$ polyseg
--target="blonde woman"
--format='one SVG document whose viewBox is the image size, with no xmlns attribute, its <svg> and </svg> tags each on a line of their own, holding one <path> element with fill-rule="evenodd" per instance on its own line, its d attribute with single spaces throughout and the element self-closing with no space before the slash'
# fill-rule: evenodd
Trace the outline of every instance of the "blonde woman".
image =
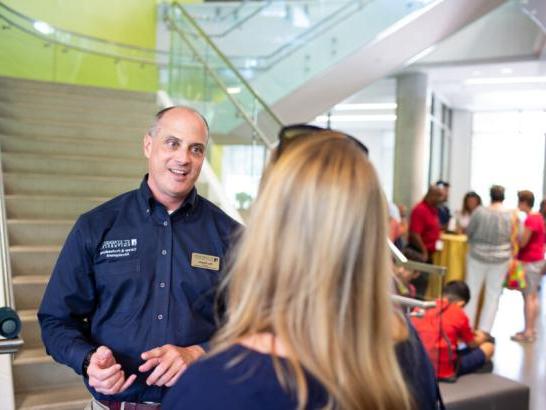
<svg viewBox="0 0 546 410">
<path fill-rule="evenodd" d="M 376 173 L 359 143 L 343 134 L 307 126 L 293 126 L 282 130 L 280 143 L 263 180 L 260 194 L 252 209 L 247 228 L 239 244 L 234 261 L 229 271 L 227 286 L 227 320 L 213 341 L 213 349 L 209 356 L 190 367 L 177 384 L 171 388 L 162 404 L 162 409 L 190 408 L 201 409 L 311 409 L 318 408 L 392 410 L 435 408 L 435 386 L 425 357 L 421 354 L 418 362 L 406 363 L 407 369 L 425 369 L 415 375 L 402 370 L 396 358 L 423 352 L 410 345 L 401 353 L 398 341 L 408 337 L 407 323 L 396 314 L 390 301 L 391 265 L 387 243 L 387 207 Z M 404 376 L 413 378 L 414 386 L 407 386 Z"/>
</svg>

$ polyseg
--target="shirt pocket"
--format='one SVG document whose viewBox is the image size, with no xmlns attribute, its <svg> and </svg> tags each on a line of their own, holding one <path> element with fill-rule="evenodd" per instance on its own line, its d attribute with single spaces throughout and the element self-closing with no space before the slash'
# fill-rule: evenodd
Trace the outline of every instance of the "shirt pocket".
<svg viewBox="0 0 546 410">
<path fill-rule="evenodd" d="M 103 317 L 120 318 L 122 315 L 126 320 L 128 315 L 138 311 L 146 299 L 145 291 L 147 288 L 146 280 L 141 271 L 141 266 L 140 259 L 127 260 L 96 264 L 94 268 L 97 292 L 98 307 L 97 308 Z"/>
</svg>

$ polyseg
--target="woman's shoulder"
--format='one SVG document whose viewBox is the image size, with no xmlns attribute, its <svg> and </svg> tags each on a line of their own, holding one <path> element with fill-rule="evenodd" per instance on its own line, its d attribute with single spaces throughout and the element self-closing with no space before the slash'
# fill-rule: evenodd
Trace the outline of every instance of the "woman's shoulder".
<svg viewBox="0 0 546 410">
<path fill-rule="evenodd" d="M 168 410 L 177 408 L 177 404 L 182 402 L 190 408 L 209 409 L 221 408 L 226 410 L 243 408 L 250 409 L 263 409 L 294 408 L 298 406 L 293 395 L 283 389 L 278 380 L 276 375 L 272 356 L 249 349 L 240 345 L 234 345 L 227 349 L 212 355 L 204 357 L 190 366 L 177 383 L 168 391 L 162 403 L 162 408 Z"/>
</svg>

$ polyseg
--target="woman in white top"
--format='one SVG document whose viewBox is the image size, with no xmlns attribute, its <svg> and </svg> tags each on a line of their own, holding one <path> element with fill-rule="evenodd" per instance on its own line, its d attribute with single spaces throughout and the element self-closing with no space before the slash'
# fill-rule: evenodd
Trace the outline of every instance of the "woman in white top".
<svg viewBox="0 0 546 410">
<path fill-rule="evenodd" d="M 467 275 L 466 280 L 471 292 L 471 298 L 465 309 L 473 327 L 490 333 L 495 317 L 499 298 L 502 291 L 502 285 L 512 253 L 511 236 L 514 212 L 504 208 L 502 204 L 504 200 L 504 187 L 495 185 L 490 188 L 491 205 L 487 207 L 478 207 L 472 215 L 466 231 L 469 244 L 469 252 L 467 260 Z M 475 322 L 478 301 L 482 286 L 485 286 L 484 299 L 479 323 Z"/>
<path fill-rule="evenodd" d="M 475 209 L 482 205 L 482 201 L 480 196 L 474 191 L 469 191 L 471 192 L 466 193 L 463 199 L 463 204 L 461 210 L 455 212 L 456 228 L 457 233 L 465 233 L 467 227 L 470 221 L 471 216 Z"/>
</svg>

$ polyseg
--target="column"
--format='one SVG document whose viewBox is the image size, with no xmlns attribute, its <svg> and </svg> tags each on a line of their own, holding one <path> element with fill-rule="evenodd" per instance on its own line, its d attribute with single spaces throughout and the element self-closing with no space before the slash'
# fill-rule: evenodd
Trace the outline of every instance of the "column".
<svg viewBox="0 0 546 410">
<path fill-rule="evenodd" d="M 422 73 L 409 73 L 397 77 L 397 117 L 395 131 L 395 148 L 393 194 L 394 203 L 406 205 L 409 209 L 423 197 L 427 187 L 427 175 L 429 156 L 428 115 L 429 99 L 427 79 L 427 75 Z"/>
</svg>

